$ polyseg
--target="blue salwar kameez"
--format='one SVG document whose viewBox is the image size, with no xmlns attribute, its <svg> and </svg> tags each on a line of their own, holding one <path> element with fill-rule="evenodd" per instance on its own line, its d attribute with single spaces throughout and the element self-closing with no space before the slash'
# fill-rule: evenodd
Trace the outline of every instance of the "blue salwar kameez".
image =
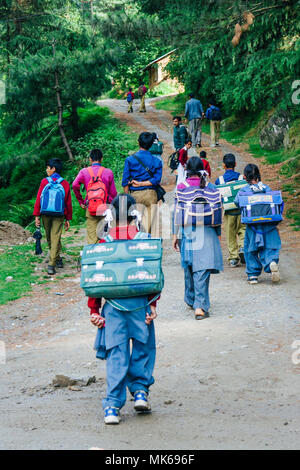
<svg viewBox="0 0 300 470">
<path fill-rule="evenodd" d="M 246 272 L 249 278 L 250 276 L 258 277 L 263 270 L 267 273 L 271 272 L 270 267 L 270 263 L 274 261 L 277 265 L 279 261 L 279 252 L 281 248 L 281 241 L 277 227 L 277 223 L 266 223 L 264 224 L 247 224 L 246 228 L 244 246 L 244 253 L 246 265 Z M 239 196 L 244 192 L 252 191 L 255 195 L 252 186 L 258 187 L 258 185 L 248 185 L 241 189 L 237 195 L 235 201 L 236 205 L 239 206 Z M 263 188 L 267 191 L 271 190 L 266 184 Z"/>
</svg>

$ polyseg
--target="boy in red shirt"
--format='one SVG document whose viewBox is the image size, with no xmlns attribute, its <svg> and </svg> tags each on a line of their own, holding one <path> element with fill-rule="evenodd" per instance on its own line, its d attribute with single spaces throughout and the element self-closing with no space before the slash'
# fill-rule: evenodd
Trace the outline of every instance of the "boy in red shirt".
<svg viewBox="0 0 300 470">
<path fill-rule="evenodd" d="M 192 141 L 188 139 L 184 147 L 179 150 L 179 164 L 177 170 L 177 185 L 185 181 L 186 177 L 186 164 L 188 160 L 188 151 L 192 146 Z"/>
<path fill-rule="evenodd" d="M 211 177 L 211 170 L 209 162 L 206 160 L 207 156 L 206 151 L 201 151 L 200 153 L 200 157 L 202 161 L 204 166 L 204 170 L 208 173 L 209 177 Z"/>
<path fill-rule="evenodd" d="M 59 181 L 64 191 L 64 215 L 56 214 L 45 214 L 41 213 L 41 197 L 44 189 L 49 184 L 49 180 L 46 178 L 42 179 L 38 192 L 34 208 L 35 224 L 37 228 L 41 226 L 40 217 L 42 217 L 42 219 L 50 252 L 49 257 L 48 274 L 50 275 L 55 274 L 55 267 L 63 268 L 63 263 L 60 257 L 61 247 L 61 237 L 64 219 L 66 220 L 64 224 L 66 232 L 69 228 L 72 217 L 72 203 L 69 183 L 61 178 L 60 174 L 62 170 L 62 164 L 61 160 L 56 158 L 48 160 L 46 170 L 48 178 L 51 178 L 53 182 Z"/>
<path fill-rule="evenodd" d="M 132 92 L 132 88 L 129 88 L 129 93 L 128 91 L 127 96 L 126 100 L 127 98 L 128 108 L 128 113 L 133 112 L 133 107 L 134 93 Z"/>
</svg>

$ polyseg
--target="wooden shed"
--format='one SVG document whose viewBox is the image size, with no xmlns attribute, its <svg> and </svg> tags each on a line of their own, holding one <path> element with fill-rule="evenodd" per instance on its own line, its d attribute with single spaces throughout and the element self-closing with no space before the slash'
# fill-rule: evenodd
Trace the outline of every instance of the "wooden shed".
<svg viewBox="0 0 300 470">
<path fill-rule="evenodd" d="M 171 55 L 177 50 L 175 49 L 154 60 L 147 65 L 143 70 L 144 72 L 148 71 L 149 77 L 149 85 L 150 89 L 158 85 L 163 81 L 169 79 L 168 73 L 165 69 L 170 60 Z"/>
</svg>

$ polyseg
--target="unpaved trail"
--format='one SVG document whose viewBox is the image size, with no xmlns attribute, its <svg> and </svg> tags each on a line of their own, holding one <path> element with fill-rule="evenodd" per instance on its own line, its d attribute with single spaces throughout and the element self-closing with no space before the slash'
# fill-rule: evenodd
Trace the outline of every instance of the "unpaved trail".
<svg viewBox="0 0 300 470">
<path fill-rule="evenodd" d="M 157 343 L 156 381 L 151 390 L 152 415 L 143 416 L 135 415 L 130 398 L 122 411 L 122 421 L 119 426 L 109 427 L 103 425 L 101 399 L 105 393 L 105 362 L 97 361 L 92 347 L 96 331 L 90 324 L 85 298 L 79 287 L 77 277 L 53 283 L 46 294 L 41 286 L 31 295 L 0 308 L 2 337 L 7 346 L 7 362 L 0 365 L 1 377 L 0 404 L 0 449 L 87 449 L 93 447 L 115 449 L 299 449 L 300 425 L 299 421 L 300 411 L 299 386 L 300 356 L 292 346 L 295 340 L 300 340 L 299 321 L 299 266 L 294 249 L 299 246 L 299 238 L 285 223 L 282 227 L 283 241 L 280 264 L 282 280 L 279 285 L 272 285 L 267 275 L 263 275 L 260 284 L 250 287 L 246 282 L 243 268 L 230 269 L 226 265 L 226 250 L 224 246 L 225 272 L 211 277 L 211 318 L 197 323 L 183 301 L 183 278 L 178 255 L 171 250 L 170 241 L 165 240 L 164 257 L 165 286 L 159 305 L 159 316 L 156 321 Z M 172 151 L 172 132 L 168 114 L 148 106 L 147 114 L 135 113 L 128 115 L 126 103 L 114 100 L 105 100 L 102 104 L 108 106 L 123 120 L 138 132 L 145 130 L 156 131 L 166 145 L 166 156 Z M 79 378 L 96 375 L 97 382 L 80 389 L 54 388 L 49 385 L 57 373 Z M 222 141 L 222 148 L 209 153 L 214 178 L 218 176 L 223 152 L 232 146 Z M 164 173 L 164 184 L 169 190 L 167 201 L 171 202 L 174 177 Z M 234 148 L 240 170 L 250 158 L 246 153 Z"/>
</svg>

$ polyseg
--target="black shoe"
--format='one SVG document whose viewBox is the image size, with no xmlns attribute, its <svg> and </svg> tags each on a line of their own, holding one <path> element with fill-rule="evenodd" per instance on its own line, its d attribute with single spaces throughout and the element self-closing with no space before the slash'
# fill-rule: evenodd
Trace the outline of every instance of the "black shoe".
<svg viewBox="0 0 300 470">
<path fill-rule="evenodd" d="M 48 275 L 54 275 L 56 272 L 54 266 L 52 266 L 48 265 Z"/>
<path fill-rule="evenodd" d="M 57 260 L 56 265 L 55 267 L 58 268 L 62 269 L 64 267 L 62 259 L 61 258 Z"/>
<path fill-rule="evenodd" d="M 244 252 L 242 251 L 239 252 L 239 257 L 242 264 L 245 264 L 245 261 Z"/>
<path fill-rule="evenodd" d="M 230 267 L 234 267 L 233 268 L 238 266 L 239 262 L 239 260 L 235 259 L 233 259 L 229 261 L 229 262 Z"/>
</svg>

